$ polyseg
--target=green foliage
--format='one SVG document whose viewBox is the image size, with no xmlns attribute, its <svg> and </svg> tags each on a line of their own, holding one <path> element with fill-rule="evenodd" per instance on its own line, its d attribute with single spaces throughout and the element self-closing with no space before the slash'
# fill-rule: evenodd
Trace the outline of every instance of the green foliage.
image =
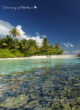
<svg viewBox="0 0 80 110">
<path fill-rule="evenodd" d="M 49 43 L 47 38 L 44 38 L 41 46 L 39 47 L 36 42 L 36 41 L 31 39 L 29 40 L 24 39 L 20 40 L 19 41 L 16 37 L 15 39 L 11 38 L 9 35 L 1 39 L 0 40 L 0 57 L 23 57 L 35 55 L 60 55 L 64 53 L 64 51 L 60 49 L 60 45 L 58 44 L 57 44 L 54 46 L 50 45 L 50 43 Z M 21 35 L 16 31 L 18 30 L 12 29 L 10 32 L 12 36 L 12 33 L 14 37 L 14 35 L 16 36 Z"/>
<path fill-rule="evenodd" d="M 77 55 L 79 58 L 80 56 L 80 50 Z"/>
<path fill-rule="evenodd" d="M 49 47 L 50 46 L 47 38 L 45 38 L 47 37 L 43 38 L 42 46 L 41 47 L 41 51 L 43 52 L 47 52 L 47 51 Z"/>
<path fill-rule="evenodd" d="M 57 43 L 55 46 L 56 49 L 59 50 L 60 50 L 61 46 L 60 48 L 60 44 Z"/>
<path fill-rule="evenodd" d="M 16 37 L 20 36 L 20 35 L 19 31 L 15 28 L 14 28 L 10 31 L 10 35 L 13 35 L 13 38 L 17 38 Z M 15 43 L 15 52 L 17 47 L 17 45 L 16 47 L 17 39 L 14 39 Z"/>
<path fill-rule="evenodd" d="M 13 37 L 20 36 L 20 35 L 19 31 L 15 28 L 14 28 L 10 31 L 10 35 L 13 35 Z"/>
<path fill-rule="evenodd" d="M 16 53 L 14 49 L 12 50 L 4 49 L 0 49 L 0 58 L 7 58 L 11 57 L 9 58 L 20 57 L 24 57 L 24 54 L 17 50 Z"/>
</svg>

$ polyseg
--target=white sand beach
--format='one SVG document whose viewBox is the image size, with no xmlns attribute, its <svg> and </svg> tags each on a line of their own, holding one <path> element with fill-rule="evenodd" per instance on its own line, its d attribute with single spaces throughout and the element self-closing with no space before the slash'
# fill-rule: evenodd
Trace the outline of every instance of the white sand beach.
<svg viewBox="0 0 80 110">
<path fill-rule="evenodd" d="M 34 56 L 26 57 L 22 57 L 10 58 L 0 58 L 0 60 L 13 60 L 26 59 L 39 59 L 52 58 L 78 58 L 77 55 L 44 55 L 42 56 Z"/>
</svg>

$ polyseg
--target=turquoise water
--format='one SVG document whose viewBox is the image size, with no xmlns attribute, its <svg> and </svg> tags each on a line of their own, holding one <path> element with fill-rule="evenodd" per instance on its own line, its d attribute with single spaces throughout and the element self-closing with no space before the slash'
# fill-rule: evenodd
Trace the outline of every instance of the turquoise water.
<svg viewBox="0 0 80 110">
<path fill-rule="evenodd" d="M 67 58 L 65 59 L 42 59 L 24 60 L 10 60 L 0 61 L 0 110 L 80 110 L 80 59 L 78 58 Z"/>
<path fill-rule="evenodd" d="M 22 72 L 27 70 L 31 70 L 35 68 L 50 67 L 54 67 L 58 65 L 62 66 L 65 65 L 74 65 L 80 63 L 80 59 L 74 58 L 70 58 L 62 59 L 64 58 L 60 59 L 36 59 L 22 60 L 0 60 L 0 73 L 1 75 L 11 73 L 18 72 Z"/>
</svg>

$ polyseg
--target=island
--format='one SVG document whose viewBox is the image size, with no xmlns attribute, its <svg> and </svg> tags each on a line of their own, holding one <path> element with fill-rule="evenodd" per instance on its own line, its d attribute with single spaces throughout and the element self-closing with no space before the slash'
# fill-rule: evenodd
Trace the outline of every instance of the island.
<svg viewBox="0 0 80 110">
<path fill-rule="evenodd" d="M 28 40 L 24 39 L 19 40 L 20 32 L 15 28 L 13 28 L 12 30 L 11 28 L 10 35 L 7 35 L 1 38 L 0 39 L 0 58 L 8 58 L 23 57 L 35 56 L 39 56 L 48 55 L 46 56 L 55 55 L 63 55 L 64 51 L 65 50 L 61 49 L 61 47 L 59 43 L 55 43 L 57 44 L 55 46 L 51 45 L 46 37 L 44 37 L 41 45 L 38 45 L 38 44 L 35 40 L 31 39 Z"/>
</svg>

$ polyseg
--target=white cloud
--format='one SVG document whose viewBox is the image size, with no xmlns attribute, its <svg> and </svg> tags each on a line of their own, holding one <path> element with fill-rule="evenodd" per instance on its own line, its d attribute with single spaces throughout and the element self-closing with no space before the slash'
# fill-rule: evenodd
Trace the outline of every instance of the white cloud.
<svg viewBox="0 0 80 110">
<path fill-rule="evenodd" d="M 71 47 L 73 48 L 75 46 L 71 43 L 70 42 L 66 43 L 63 43 L 64 46 L 68 48 Z"/>
<path fill-rule="evenodd" d="M 72 51 L 72 54 L 78 54 L 80 51 L 80 50 L 76 50 Z"/>
<path fill-rule="evenodd" d="M 6 22 L 2 20 L 0 20 L 0 34 L 1 36 L 8 35 L 10 30 L 14 27 L 8 22 Z"/>
<path fill-rule="evenodd" d="M 42 43 L 42 40 L 44 40 L 40 38 L 40 34 L 37 32 L 36 31 L 36 36 L 32 36 L 25 34 L 26 33 L 22 30 L 22 26 L 21 25 L 17 25 L 19 26 L 16 26 L 16 29 L 20 32 L 21 36 L 19 37 L 20 41 L 22 39 L 26 39 L 27 40 L 32 39 L 36 41 L 39 47 Z M 1 20 L 0 21 L 0 37 L 2 37 L 9 34 L 9 31 L 13 28 L 15 27 L 13 26 L 8 22 Z"/>
<path fill-rule="evenodd" d="M 64 54 L 78 54 L 80 51 L 80 50 L 72 50 L 70 51 L 66 50 L 65 49 Z"/>
<path fill-rule="evenodd" d="M 47 38 L 47 36 L 45 35 L 43 35 L 43 38 Z"/>
<path fill-rule="evenodd" d="M 22 26 L 20 25 L 19 24 L 16 28 L 20 33 L 21 34 L 20 39 L 26 39 L 27 40 L 32 39 L 36 41 L 39 47 L 42 43 L 42 40 L 44 39 L 41 39 L 39 34 L 40 33 L 36 32 L 37 35 L 35 36 L 26 35 L 24 31 L 22 30 Z"/>
<path fill-rule="evenodd" d="M 27 37 L 25 33 L 22 29 L 22 27 L 23 26 L 19 25 L 17 26 L 16 27 L 16 28 L 19 32 L 21 36 L 20 36 L 22 40 L 23 38 L 27 39 Z"/>
</svg>

